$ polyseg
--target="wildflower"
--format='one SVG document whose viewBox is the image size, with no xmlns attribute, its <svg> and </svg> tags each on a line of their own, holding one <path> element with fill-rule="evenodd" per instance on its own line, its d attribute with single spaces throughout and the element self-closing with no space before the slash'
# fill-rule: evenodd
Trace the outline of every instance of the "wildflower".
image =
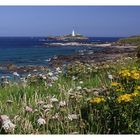
<svg viewBox="0 0 140 140">
<path fill-rule="evenodd" d="M 83 81 L 80 81 L 79 84 L 83 84 Z"/>
<path fill-rule="evenodd" d="M 56 70 L 58 73 L 62 73 L 61 69 L 58 67 L 57 66 Z"/>
<path fill-rule="evenodd" d="M 60 68 L 58 67 L 57 66 L 56 71 L 60 71 Z"/>
<path fill-rule="evenodd" d="M 52 115 L 52 119 L 58 119 L 59 118 L 59 114 L 57 112 L 53 117 Z"/>
<path fill-rule="evenodd" d="M 60 71 L 59 69 L 58 73 L 62 73 L 61 69 Z"/>
<path fill-rule="evenodd" d="M 129 70 L 123 70 L 119 72 L 119 75 L 123 77 L 130 77 L 131 75 Z"/>
<path fill-rule="evenodd" d="M 49 76 L 53 76 L 53 73 L 51 72 L 48 73 Z"/>
<path fill-rule="evenodd" d="M 39 125 L 43 125 L 47 123 L 46 122 L 45 119 L 44 119 L 40 117 L 37 121 L 37 122 Z"/>
<path fill-rule="evenodd" d="M 125 88 L 121 87 L 115 90 L 118 92 L 123 92 L 125 90 L 123 89 Z"/>
<path fill-rule="evenodd" d="M 94 68 L 97 70 L 100 68 L 96 67 Z"/>
<path fill-rule="evenodd" d="M 6 132 L 13 132 L 16 126 L 16 125 L 11 122 L 10 120 L 7 120 L 3 122 L 2 127 L 5 131 Z"/>
<path fill-rule="evenodd" d="M 45 109 L 44 112 L 47 113 L 51 110 L 49 109 Z"/>
<path fill-rule="evenodd" d="M 25 111 L 27 112 L 31 112 L 29 113 L 33 112 L 33 109 L 31 107 L 27 106 L 26 105 Z"/>
<path fill-rule="evenodd" d="M 136 89 L 134 90 L 140 90 L 140 86 L 138 86 L 134 88 Z"/>
<path fill-rule="evenodd" d="M 39 100 L 37 104 L 39 105 L 43 105 L 44 103 L 45 102 L 41 100 L 40 102 Z"/>
<path fill-rule="evenodd" d="M 105 102 L 105 101 L 104 97 L 96 97 L 92 99 L 91 98 L 90 103 L 97 104 Z"/>
<path fill-rule="evenodd" d="M 34 112 L 38 112 L 38 109 L 34 109 Z"/>
<path fill-rule="evenodd" d="M 108 74 L 108 78 L 111 80 L 113 80 L 113 76 L 110 74 Z"/>
<path fill-rule="evenodd" d="M 17 72 L 13 72 L 13 75 L 19 77 L 19 74 Z"/>
<path fill-rule="evenodd" d="M 128 102 L 132 101 L 132 95 L 130 94 L 123 94 L 125 95 L 121 95 L 117 97 L 117 102 L 121 103 L 122 102 Z"/>
<path fill-rule="evenodd" d="M 66 106 L 66 102 L 64 101 L 60 101 L 59 104 L 60 107 L 62 107 Z"/>
<path fill-rule="evenodd" d="M 1 115 L 0 117 L 0 121 L 2 125 L 2 127 L 5 131 L 6 132 L 13 132 L 16 126 L 17 125 L 13 124 L 7 115 Z"/>
<path fill-rule="evenodd" d="M 18 115 L 16 115 L 13 120 L 15 121 L 13 122 L 17 122 L 21 120 L 21 117 Z"/>
<path fill-rule="evenodd" d="M 78 118 L 79 117 L 75 114 L 69 114 L 68 117 L 68 119 L 72 121 L 73 120 L 77 120 Z"/>
<path fill-rule="evenodd" d="M 76 86 L 78 87 L 75 89 L 80 90 L 83 88 L 81 86 Z"/>
<path fill-rule="evenodd" d="M 98 91 L 93 91 L 93 95 L 96 96 L 98 96 L 100 92 Z M 92 92 L 92 89 L 87 90 L 90 92 Z"/>
<path fill-rule="evenodd" d="M 0 118 L 0 122 L 2 123 L 4 121 L 9 120 L 9 117 L 6 115 L 1 115 Z"/>
<path fill-rule="evenodd" d="M 59 79 L 58 78 L 57 76 L 53 76 L 52 78 L 51 76 L 51 80 L 55 81 Z"/>
<path fill-rule="evenodd" d="M 113 87 L 119 86 L 121 84 L 117 82 L 112 82 L 111 85 Z"/>
<path fill-rule="evenodd" d="M 58 102 L 58 99 L 54 97 L 53 96 L 50 100 L 50 102 Z"/>
<path fill-rule="evenodd" d="M 30 72 L 27 76 L 27 77 L 31 77 L 31 76 Z"/>
<path fill-rule="evenodd" d="M 43 75 L 42 77 L 45 81 L 47 79 L 46 76 Z"/>
<path fill-rule="evenodd" d="M 139 96 L 139 93 L 137 92 L 135 92 L 130 95 L 133 97 Z"/>
<path fill-rule="evenodd" d="M 50 83 L 50 84 L 47 85 L 50 87 L 54 86 Z"/>
<path fill-rule="evenodd" d="M 73 89 L 71 87 L 68 91 L 68 93 L 74 92 L 73 91 Z"/>
<path fill-rule="evenodd" d="M 132 73 L 131 78 L 136 80 L 140 79 L 140 74 L 136 72 L 134 73 Z"/>
<path fill-rule="evenodd" d="M 76 80 L 77 78 L 78 77 L 72 76 L 72 80 Z"/>
<path fill-rule="evenodd" d="M 51 104 L 46 104 L 48 105 L 43 105 L 44 110 L 45 109 L 49 109 L 53 108 L 53 105 Z"/>
<path fill-rule="evenodd" d="M 27 83 L 27 80 L 24 78 L 20 78 L 21 82 L 26 83 Z"/>
</svg>

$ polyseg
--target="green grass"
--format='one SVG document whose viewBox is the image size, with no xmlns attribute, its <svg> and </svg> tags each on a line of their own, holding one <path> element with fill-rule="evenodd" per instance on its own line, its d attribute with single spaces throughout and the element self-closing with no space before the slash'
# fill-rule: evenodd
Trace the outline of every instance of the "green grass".
<svg viewBox="0 0 140 140">
<path fill-rule="evenodd" d="M 0 115 L 5 115 L 9 116 L 11 121 L 16 125 L 14 132 L 8 132 L 14 134 L 76 134 L 74 133 L 83 134 L 104 134 L 135 133 L 139 135 L 140 131 L 138 116 L 140 111 L 138 107 L 140 106 L 139 100 L 140 102 L 139 96 L 134 104 L 117 104 L 115 101 L 118 95 L 125 94 L 123 93 L 114 93 L 115 91 L 110 86 L 111 81 L 108 77 L 108 73 L 113 75 L 114 81 L 121 82 L 123 79 L 117 77 L 117 73 L 124 68 L 129 69 L 133 67 L 139 67 L 135 59 L 128 59 L 118 61 L 107 64 L 98 66 L 95 70 L 95 65 L 88 65 L 79 63 L 75 65 L 73 63 L 67 70 L 66 68 L 67 74 L 61 74 L 58 79 L 58 80 L 53 83 L 51 88 L 42 80 L 38 80 L 38 82 L 31 84 L 29 81 L 26 87 L 17 84 L 11 83 L 10 84 L 0 88 Z M 49 111 L 45 112 L 43 105 L 38 105 L 38 101 L 44 101 L 44 105 L 50 104 L 50 100 L 54 95 L 58 100 L 58 102 L 52 102 L 53 107 Z M 95 105 L 90 103 L 89 100 L 97 96 L 102 96 L 106 99 L 105 103 Z M 39 126 L 37 122 L 39 116 L 46 120 L 46 124 Z M 99 95 L 95 95 L 94 91 L 95 87 L 97 89 L 102 89 L 106 88 L 108 90 L 99 92 Z M 26 112 L 25 107 L 28 106 L 35 110 L 37 110 L 33 112 Z M 78 118 L 71 120 L 67 117 L 72 114 L 76 114 Z M 60 101 L 65 101 L 66 105 L 62 107 L 58 106 Z M 127 84 L 127 88 L 131 87 L 132 81 L 130 85 L 124 82 L 123 87 Z M 72 76 L 76 76 L 78 78 L 76 80 L 72 80 Z M 7 99 L 13 101 L 13 103 L 7 103 Z M 92 71 L 88 72 L 88 67 L 90 67 Z M 77 89 L 80 85 L 81 89 Z M 79 84 L 81 80 L 83 83 Z M 84 90 L 87 88 L 88 92 Z M 1 131 L 2 134 L 6 132 Z M 56 118 L 54 117 L 56 114 Z"/>
</svg>

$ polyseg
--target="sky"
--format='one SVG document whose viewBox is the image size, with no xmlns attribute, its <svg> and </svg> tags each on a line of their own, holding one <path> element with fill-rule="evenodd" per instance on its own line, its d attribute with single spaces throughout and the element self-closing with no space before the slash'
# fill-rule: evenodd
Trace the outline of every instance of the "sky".
<svg viewBox="0 0 140 140">
<path fill-rule="evenodd" d="M 140 6 L 35 6 L 0 6 L 0 36 L 40 36 L 59 35 L 63 35 L 71 33 L 74 28 L 76 33 L 79 33 L 86 36 L 99 37 L 125 37 L 140 34 Z"/>
</svg>

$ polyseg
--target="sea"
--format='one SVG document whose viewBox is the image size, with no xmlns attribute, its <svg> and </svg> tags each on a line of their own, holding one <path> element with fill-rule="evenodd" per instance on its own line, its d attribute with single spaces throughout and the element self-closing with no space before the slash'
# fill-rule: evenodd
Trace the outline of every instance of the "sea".
<svg viewBox="0 0 140 140">
<path fill-rule="evenodd" d="M 47 47 L 46 44 L 47 43 L 51 42 L 51 43 L 56 42 L 58 41 L 52 40 L 48 40 L 47 37 L 0 37 L 0 65 L 7 64 L 14 64 L 18 66 L 23 66 L 28 65 L 37 66 L 35 65 L 42 66 L 47 66 L 51 58 L 56 57 L 60 55 L 70 55 L 79 52 L 83 50 L 91 50 L 97 52 L 97 51 L 101 51 L 103 50 L 98 47 L 94 47 L 80 46 L 76 47 L 70 46 L 60 46 L 62 47 L 55 46 L 51 47 Z M 116 41 L 122 37 L 89 37 L 89 39 L 85 42 L 83 43 L 101 43 L 112 42 Z M 3 71 L 0 70 L 0 74 L 2 74 Z"/>
</svg>

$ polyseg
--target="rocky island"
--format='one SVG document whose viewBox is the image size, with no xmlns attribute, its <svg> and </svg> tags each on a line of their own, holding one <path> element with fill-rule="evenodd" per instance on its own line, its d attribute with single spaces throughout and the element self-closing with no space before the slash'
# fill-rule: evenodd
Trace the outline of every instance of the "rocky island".
<svg viewBox="0 0 140 140">
<path fill-rule="evenodd" d="M 87 37 L 86 37 L 80 34 L 75 34 L 74 30 L 73 29 L 72 34 L 65 35 L 61 36 L 49 36 L 48 39 L 49 40 L 64 41 L 78 41 L 79 39 L 79 41 L 83 40 L 87 40 L 89 38 Z"/>
<path fill-rule="evenodd" d="M 95 47 L 106 47 L 111 46 L 111 43 L 109 42 L 103 43 L 105 44 L 100 43 L 92 42 L 89 41 L 89 37 L 84 37 L 86 36 L 77 33 L 76 35 L 74 31 L 74 29 L 71 34 L 60 36 L 48 36 L 46 41 L 48 42 L 44 43 L 46 47 L 51 47 L 49 46 L 53 47 L 53 46 L 55 47 L 56 46 L 60 47 L 58 46 L 80 46 Z"/>
<path fill-rule="evenodd" d="M 46 46 L 93 46 L 93 44 L 89 43 L 87 43 L 87 42 L 89 38 L 84 36 L 80 34 L 75 34 L 74 29 L 71 34 L 60 36 L 49 36 L 47 37 L 47 41 L 51 41 L 46 43 L 45 42 Z M 53 44 L 52 42 L 53 40 Z"/>
</svg>

